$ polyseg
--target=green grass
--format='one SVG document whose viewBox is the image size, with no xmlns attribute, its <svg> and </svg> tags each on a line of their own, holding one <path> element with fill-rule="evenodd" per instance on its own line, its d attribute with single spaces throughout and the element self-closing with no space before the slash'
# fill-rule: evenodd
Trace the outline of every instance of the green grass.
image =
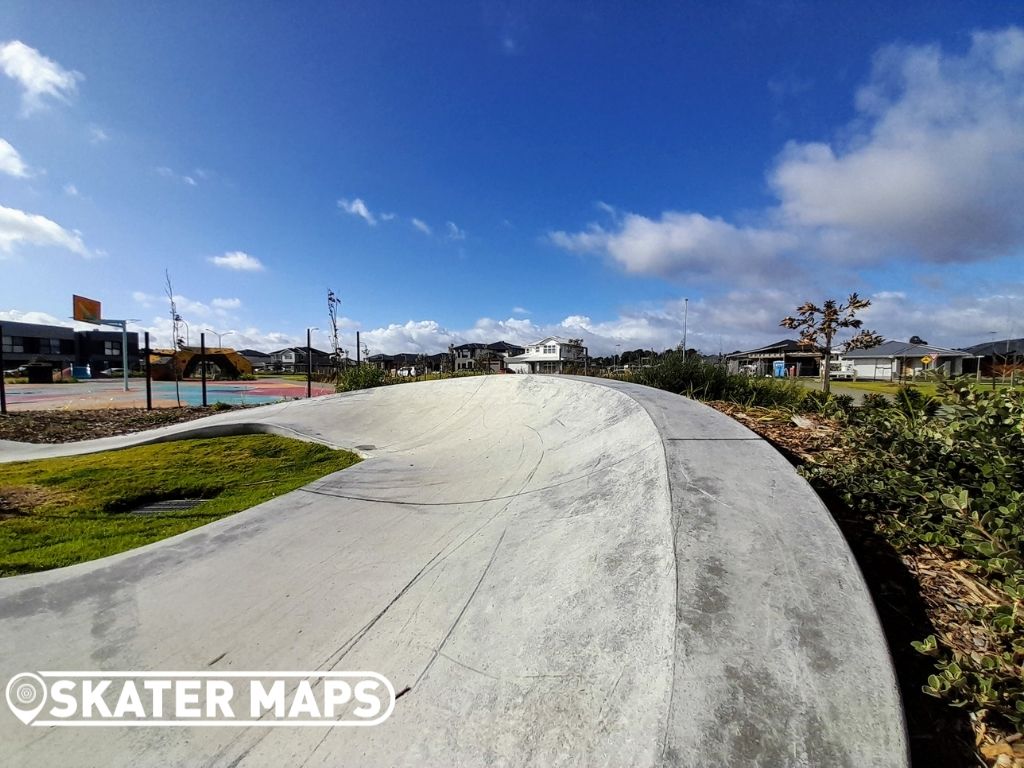
<svg viewBox="0 0 1024 768">
<path fill-rule="evenodd" d="M 832 380 L 832 385 L 841 389 L 846 388 L 878 393 L 895 395 L 903 384 L 899 382 L 879 381 L 862 381 Z M 938 395 L 938 384 L 934 381 L 916 381 L 909 380 L 905 383 L 924 395 L 932 397 Z M 993 388 L 990 379 L 982 379 L 978 382 L 971 378 L 968 384 L 988 391 Z M 820 380 L 801 380 L 805 385 L 820 389 Z M 1009 388 L 1009 383 L 997 380 L 995 384 L 996 391 Z M 1016 389 L 1021 388 L 1018 382 Z"/>
<path fill-rule="evenodd" d="M 359 462 L 355 454 L 278 436 L 254 435 L 180 441 L 83 456 L 3 464 L 0 477 L 0 577 L 65 566 L 107 556 L 172 536 L 255 505 Z M 203 502 L 189 510 L 136 515 L 129 511 L 154 500 L 203 497 Z"/>
</svg>

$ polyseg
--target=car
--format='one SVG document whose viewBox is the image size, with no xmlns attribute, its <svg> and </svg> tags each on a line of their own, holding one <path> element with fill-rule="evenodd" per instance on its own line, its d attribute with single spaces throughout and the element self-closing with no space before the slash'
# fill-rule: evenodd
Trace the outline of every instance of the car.
<svg viewBox="0 0 1024 768">
<path fill-rule="evenodd" d="M 118 377 L 123 377 L 125 369 L 121 368 L 109 368 L 102 371 L 100 375 L 113 378 Z"/>
<path fill-rule="evenodd" d="M 11 377 L 17 377 L 23 375 L 27 370 L 26 366 L 20 366 L 14 369 L 4 370 L 4 376 Z"/>
</svg>

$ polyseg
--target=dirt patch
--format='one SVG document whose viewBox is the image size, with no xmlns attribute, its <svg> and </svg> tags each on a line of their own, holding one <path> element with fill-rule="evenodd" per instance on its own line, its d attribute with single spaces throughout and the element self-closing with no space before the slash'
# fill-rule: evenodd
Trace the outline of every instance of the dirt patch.
<svg viewBox="0 0 1024 768">
<path fill-rule="evenodd" d="M 42 486 L 36 485 L 0 485 L 0 520 L 8 519 L 14 517 L 28 515 L 36 508 L 45 504 L 63 504 L 69 502 L 72 498 L 69 494 Z"/>
<path fill-rule="evenodd" d="M 0 440 L 6 440 L 33 443 L 62 443 L 127 434 L 192 420 L 228 410 L 237 410 L 245 406 L 188 407 L 148 411 L 136 409 L 98 409 L 67 411 L 50 410 L 40 411 L 17 411 L 0 417 Z"/>
</svg>

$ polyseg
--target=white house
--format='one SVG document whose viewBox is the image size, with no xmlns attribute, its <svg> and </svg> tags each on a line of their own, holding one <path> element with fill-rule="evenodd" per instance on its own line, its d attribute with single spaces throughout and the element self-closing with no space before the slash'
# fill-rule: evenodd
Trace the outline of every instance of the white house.
<svg viewBox="0 0 1024 768">
<path fill-rule="evenodd" d="M 583 366 L 586 356 L 586 348 L 579 344 L 574 344 L 565 339 L 551 336 L 529 345 L 524 354 L 508 357 L 505 362 L 508 369 L 517 373 L 564 373 L 570 366 L 576 368 Z"/>
<path fill-rule="evenodd" d="M 887 341 L 880 345 L 865 349 L 850 350 L 841 356 L 840 361 L 853 363 L 854 377 L 861 380 L 882 380 L 889 381 L 915 377 L 929 371 L 941 371 L 946 375 L 961 375 L 963 359 L 973 356 L 968 352 L 943 348 L 925 344 L 914 344 L 898 341 Z"/>
</svg>

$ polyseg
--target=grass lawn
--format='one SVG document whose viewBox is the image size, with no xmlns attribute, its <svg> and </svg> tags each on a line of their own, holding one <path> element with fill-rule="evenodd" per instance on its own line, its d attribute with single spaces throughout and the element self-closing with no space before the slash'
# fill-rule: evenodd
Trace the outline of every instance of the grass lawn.
<svg viewBox="0 0 1024 768">
<path fill-rule="evenodd" d="M 0 577 L 65 566 L 106 556 L 172 536 L 260 503 L 361 461 L 354 453 L 273 435 L 244 436 L 177 441 L 90 455 L 3 464 L 0 473 Z M 141 514 L 130 511 L 155 500 L 204 498 L 203 502 L 191 509 Z"/>
</svg>

